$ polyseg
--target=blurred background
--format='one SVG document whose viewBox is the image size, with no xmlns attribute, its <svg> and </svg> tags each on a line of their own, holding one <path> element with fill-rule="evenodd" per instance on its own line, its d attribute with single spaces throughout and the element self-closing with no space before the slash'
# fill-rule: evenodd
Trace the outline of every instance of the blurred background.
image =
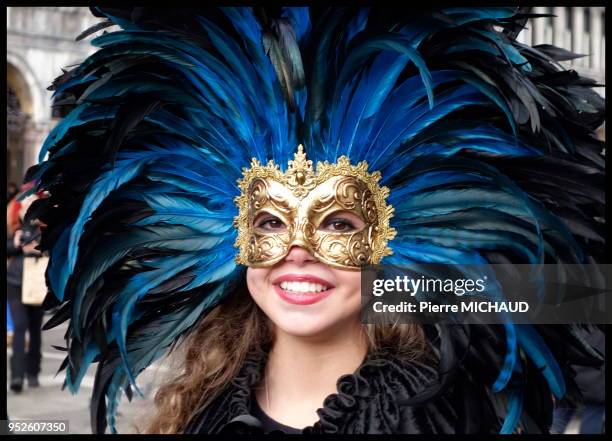
<svg viewBox="0 0 612 441">
<path fill-rule="evenodd" d="M 99 21 L 86 7 L 7 7 L 7 207 L 21 183 L 25 171 L 37 162 L 38 150 L 51 129 L 65 116 L 61 108 L 51 109 L 51 92 L 46 89 L 63 69 L 79 63 L 95 50 L 89 44 L 91 36 L 77 43 L 74 38 L 81 32 Z M 9 417 L 14 420 L 44 419 L 57 420 L 69 420 L 70 433 L 90 433 L 88 400 L 92 390 L 95 371 L 91 368 L 83 380 L 80 394 L 73 396 L 66 390 L 61 390 L 64 372 L 55 375 L 65 355 L 52 346 L 64 346 L 63 337 L 66 325 L 43 332 L 40 348 L 40 371 L 37 375 L 39 386 L 35 388 L 35 382 L 25 382 L 19 393 L 11 388 L 10 379 L 7 375 L 7 405 Z M 520 42 L 532 45 L 551 44 L 588 56 L 562 64 L 596 80 L 603 85 L 605 77 L 605 7 L 533 7 L 532 12 L 556 15 L 531 21 L 518 37 Z M 169 373 L 169 367 L 156 365 L 141 375 L 138 383 L 145 393 L 144 399 L 135 397 L 132 403 L 122 402 L 117 427 L 120 432 L 133 432 L 132 421 L 151 408 L 150 400 L 160 379 Z M 578 433 L 581 414 L 570 415 L 570 423 L 563 430 L 567 433 Z M 7 359 L 12 355 L 13 323 L 7 316 Z M 25 348 L 34 347 L 30 333 L 35 334 L 36 330 L 26 332 Z M 37 312 L 29 305 L 25 316 L 31 321 Z M 605 123 L 598 131 L 598 136 L 604 140 Z M 596 91 L 605 98 L 605 87 L 598 87 Z M 12 366 L 7 361 L 7 374 Z M 43 318 L 43 324 L 49 316 Z"/>
</svg>

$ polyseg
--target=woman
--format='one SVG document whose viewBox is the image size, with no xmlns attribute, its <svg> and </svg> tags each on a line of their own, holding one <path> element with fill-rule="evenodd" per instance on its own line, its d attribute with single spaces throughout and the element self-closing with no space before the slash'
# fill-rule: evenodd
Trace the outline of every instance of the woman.
<svg viewBox="0 0 612 441">
<path fill-rule="evenodd" d="M 149 430 L 154 433 L 182 430 L 182 412 L 205 407 L 205 413 L 196 417 L 185 430 L 199 432 L 231 431 L 250 421 L 267 432 L 278 430 L 296 434 L 319 420 L 316 411 L 324 401 L 328 404 L 321 414 L 321 422 L 305 431 L 318 431 L 324 425 L 342 433 L 341 425 L 353 424 L 375 408 L 377 403 L 355 397 L 351 412 L 333 418 L 332 409 L 340 407 L 350 394 L 350 377 L 345 377 L 338 385 L 342 396 L 335 395 L 338 379 L 359 369 L 358 376 L 375 392 L 389 394 L 396 399 L 405 399 L 411 396 L 417 384 L 435 376 L 435 370 L 421 362 L 433 362 L 433 357 L 427 358 L 425 336 L 418 325 L 366 328 L 361 321 L 361 278 L 358 255 L 347 251 L 355 248 L 347 244 L 339 253 L 325 245 L 356 238 L 360 232 L 376 229 L 368 243 L 373 252 L 363 258 L 372 263 L 376 262 L 375 254 L 384 254 L 387 239 L 395 236 L 388 224 L 390 210 L 385 205 L 377 206 L 377 214 L 366 214 L 372 198 L 366 196 L 369 187 L 378 195 L 374 177 L 365 185 L 368 175 L 357 178 L 338 175 L 319 181 L 300 147 L 285 175 L 262 179 L 262 169 L 255 165 L 251 171 L 257 177 L 240 183 L 245 192 L 237 203 L 242 207 L 237 220 L 241 250 L 239 260 L 247 265 L 246 284 L 218 314 L 212 313 L 199 328 L 202 332 L 189 350 L 187 362 L 197 375 L 177 379 L 159 391 L 160 411 Z M 302 196 L 301 200 L 285 193 L 283 200 L 296 207 L 294 218 L 281 221 L 284 214 L 271 203 L 260 206 L 250 203 L 262 188 L 268 188 L 270 202 L 284 189 Z M 411 430 L 411 425 L 398 427 L 381 419 L 378 428 L 370 427 L 367 431 Z M 321 219 L 315 233 L 292 228 L 316 218 L 317 213 Z M 177 407 L 175 397 L 185 397 L 185 381 L 197 380 L 189 394 L 192 400 Z M 319 183 L 304 193 L 306 185 L 293 185 L 292 176 L 300 175 Z M 286 235 L 289 245 L 270 250 L 263 245 L 273 240 L 283 241 Z M 381 378 L 370 377 L 366 372 L 374 367 Z M 258 416 L 259 420 L 245 420 L 243 412 Z M 202 345 L 218 349 L 201 354 Z M 404 379 L 400 389 L 395 378 L 399 373 Z M 332 201 L 321 212 L 321 200 Z M 352 195 L 360 204 L 351 204 L 347 194 Z M 230 382 L 236 385 L 218 395 Z M 345 171 L 357 171 L 343 164 Z M 160 416 L 174 414 L 174 420 Z M 218 377 L 210 383 L 210 373 Z M 266 248 L 266 253 L 252 252 Z"/>
<path fill-rule="evenodd" d="M 98 362 L 91 409 L 93 431 L 114 430 L 119 394 L 139 392 L 135 377 L 170 350 L 184 350 L 184 368 L 156 394 L 157 412 L 144 431 L 170 433 L 302 432 L 307 433 L 478 433 L 549 432 L 554 404 L 563 397 L 579 400 L 571 364 L 600 365 L 600 357 L 577 338 L 575 326 L 513 325 L 363 325 L 360 320 L 360 269 L 369 264 L 595 263 L 603 256 L 603 146 L 591 134 L 603 121 L 603 101 L 591 88 L 594 83 L 560 67 L 556 61 L 576 56 L 555 47 L 530 48 L 514 40 L 530 14 L 515 8 L 448 9 L 312 8 L 201 8 L 173 11 L 150 8 L 91 8 L 104 21 L 79 37 L 116 25 L 122 28 L 95 38 L 101 50 L 53 82 L 57 103 L 75 107 L 49 136 L 40 153 L 49 157 L 27 174 L 52 195 L 31 209 L 47 226 L 41 247 L 51 250 L 47 284 L 60 308 L 47 327 L 71 320 L 67 339 L 66 386 L 75 393 L 91 362 Z"/>
<path fill-rule="evenodd" d="M 23 304 L 22 297 L 23 262 L 25 256 L 39 256 L 37 235 L 39 230 L 31 225 L 23 223 L 25 213 L 36 196 L 32 196 L 21 202 L 17 201 L 15 197 L 7 206 L 7 297 L 13 323 L 13 330 L 11 363 L 11 374 L 10 389 L 17 394 L 22 391 L 24 381 L 27 377 L 28 387 L 39 387 L 38 377 L 42 357 L 41 350 L 41 345 L 43 309 L 40 305 Z M 34 184 L 27 184 L 21 187 L 22 192 L 32 188 Z M 26 351 L 26 332 L 29 337 L 29 343 Z"/>
</svg>

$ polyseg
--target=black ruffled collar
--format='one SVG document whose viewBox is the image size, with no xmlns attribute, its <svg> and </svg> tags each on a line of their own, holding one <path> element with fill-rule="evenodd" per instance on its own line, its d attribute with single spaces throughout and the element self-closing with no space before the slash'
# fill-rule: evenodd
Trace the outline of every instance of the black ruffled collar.
<svg viewBox="0 0 612 441">
<path fill-rule="evenodd" d="M 322 408 L 318 409 L 319 421 L 303 430 L 304 434 L 363 433 L 428 433 L 452 432 L 452 425 L 447 421 L 448 417 L 442 419 L 442 424 L 429 417 L 422 407 L 406 408 L 397 404 L 416 395 L 428 385 L 437 380 L 437 372 L 435 368 L 418 362 L 403 360 L 395 356 L 383 354 L 369 354 L 355 373 L 342 376 L 337 380 L 337 392 L 328 396 L 324 401 Z M 228 389 L 203 412 L 193 419 L 187 428 L 186 433 L 263 433 L 261 422 L 250 413 L 253 387 L 260 381 L 266 362 L 266 353 L 248 358 Z"/>
</svg>

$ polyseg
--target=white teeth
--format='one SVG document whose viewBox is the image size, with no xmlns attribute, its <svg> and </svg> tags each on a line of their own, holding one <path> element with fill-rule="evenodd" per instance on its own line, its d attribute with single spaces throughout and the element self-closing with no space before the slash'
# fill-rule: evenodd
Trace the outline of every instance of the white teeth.
<svg viewBox="0 0 612 441">
<path fill-rule="evenodd" d="M 316 292 L 316 293 L 327 290 L 328 287 L 320 284 L 314 283 L 305 282 L 289 281 L 284 281 L 280 283 L 280 287 L 285 290 L 289 291 L 298 292 Z"/>
</svg>

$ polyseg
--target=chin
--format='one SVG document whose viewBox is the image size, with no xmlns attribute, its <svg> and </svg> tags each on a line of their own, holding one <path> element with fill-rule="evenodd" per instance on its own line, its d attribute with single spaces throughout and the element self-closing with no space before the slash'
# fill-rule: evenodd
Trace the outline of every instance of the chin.
<svg viewBox="0 0 612 441">
<path fill-rule="evenodd" d="M 310 337 L 325 336 L 335 331 L 334 321 L 323 320 L 319 317 L 306 317 L 302 314 L 286 314 L 282 317 L 269 317 L 278 329 L 289 335 L 300 337 Z"/>
<path fill-rule="evenodd" d="M 359 319 L 359 305 L 356 307 L 349 302 L 335 302 L 327 300 L 315 305 L 303 306 L 280 304 L 275 303 L 272 305 L 268 304 L 265 313 L 278 328 L 289 335 L 303 337 L 314 337 L 329 338 L 340 332 L 347 327 L 348 323 Z"/>
</svg>

